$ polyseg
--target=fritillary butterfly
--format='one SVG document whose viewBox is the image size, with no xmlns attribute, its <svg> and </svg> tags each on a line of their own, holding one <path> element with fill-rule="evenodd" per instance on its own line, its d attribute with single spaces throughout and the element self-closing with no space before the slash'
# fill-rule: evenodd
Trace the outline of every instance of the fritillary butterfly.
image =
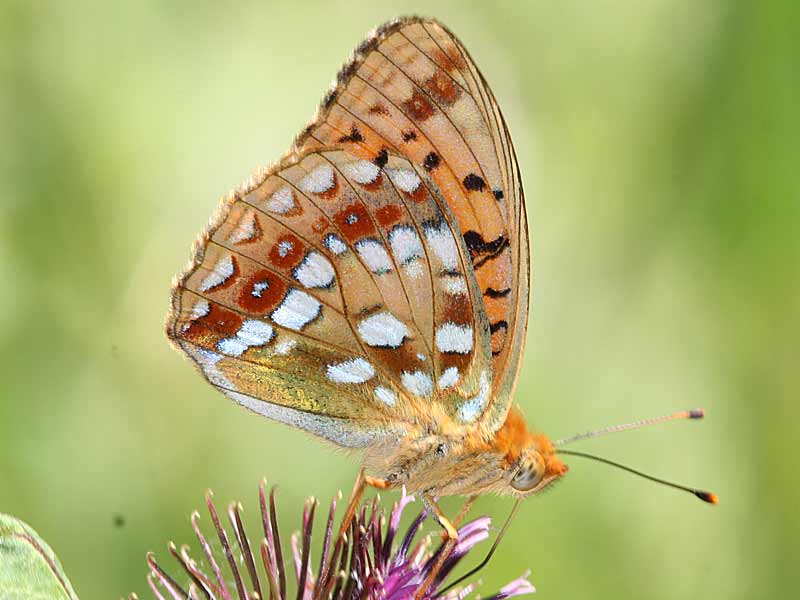
<svg viewBox="0 0 800 600">
<path fill-rule="evenodd" d="M 299 134 L 287 155 L 224 199 L 217 217 L 199 239 L 193 260 L 174 285 L 167 333 L 174 344 L 194 361 L 207 380 L 234 401 L 259 414 L 309 432 L 345 448 L 363 451 L 364 483 L 384 488 L 401 486 L 422 494 L 452 540 L 456 530 L 435 503 L 436 496 L 496 493 L 523 496 L 541 491 L 567 472 L 548 437 L 529 432 L 512 400 L 524 346 L 529 300 L 529 251 L 524 198 L 517 160 L 508 129 L 490 88 L 459 40 L 441 24 L 430 19 L 402 18 L 381 26 L 358 47 L 323 100 L 313 121 Z"/>
</svg>

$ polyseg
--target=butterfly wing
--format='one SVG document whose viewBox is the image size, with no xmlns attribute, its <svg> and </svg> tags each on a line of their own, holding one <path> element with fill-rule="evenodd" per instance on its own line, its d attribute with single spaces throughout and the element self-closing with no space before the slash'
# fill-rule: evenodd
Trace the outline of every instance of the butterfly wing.
<svg viewBox="0 0 800 600">
<path fill-rule="evenodd" d="M 475 423 L 488 404 L 491 379 L 491 339 L 469 253 L 446 201 L 427 172 L 400 156 L 384 151 L 371 162 L 339 149 L 307 151 L 290 157 L 224 201 L 219 215 L 199 241 L 193 261 L 174 286 L 172 311 L 167 326 L 168 335 L 198 366 L 208 381 L 234 400 L 259 414 L 301 428 L 346 447 L 363 447 L 384 436 L 399 436 L 413 428 Z"/>
<path fill-rule="evenodd" d="M 299 150 L 340 146 L 352 154 L 372 161 L 386 150 L 406 157 L 417 167 L 425 170 L 439 189 L 455 219 L 456 227 L 466 245 L 490 328 L 493 374 L 491 404 L 481 420 L 490 432 L 504 423 L 518 374 L 526 332 L 529 295 L 529 250 L 523 191 L 514 148 L 500 109 L 487 83 L 458 39 L 437 21 L 411 17 L 384 24 L 357 49 L 351 62 L 340 72 L 335 88 L 326 96 L 315 119 L 297 139 L 295 146 Z"/>
</svg>

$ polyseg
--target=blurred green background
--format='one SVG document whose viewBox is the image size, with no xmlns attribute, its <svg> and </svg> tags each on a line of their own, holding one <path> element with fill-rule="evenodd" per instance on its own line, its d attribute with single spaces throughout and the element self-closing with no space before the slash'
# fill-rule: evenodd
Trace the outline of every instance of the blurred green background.
<svg viewBox="0 0 800 600">
<path fill-rule="evenodd" d="M 397 14 L 419 13 L 438 17 L 460 36 L 493 86 L 515 139 L 527 193 L 533 256 L 532 320 L 517 401 L 535 425 L 555 438 L 589 428 L 699 405 L 709 409 L 707 421 L 669 425 L 584 443 L 580 448 L 721 494 L 718 508 L 596 464 L 573 460 L 569 477 L 553 492 L 527 502 L 493 564 L 483 574 L 485 596 L 529 567 L 540 598 L 721 598 L 790 597 L 800 588 L 800 479 L 797 465 L 800 315 L 800 32 L 797 3 L 672 0 L 636 2 L 319 2 L 6 2 L 0 10 L 0 508 L 29 522 L 56 549 L 81 598 L 114 598 L 146 590 L 144 553 L 153 549 L 166 561 L 165 541 L 191 542 L 187 517 L 210 486 L 221 502 L 241 498 L 251 519 L 257 514 L 256 485 L 262 475 L 281 485 L 280 503 L 285 529 L 298 527 L 301 498 L 350 488 L 358 463 L 296 432 L 250 415 L 214 392 L 168 344 L 162 332 L 171 276 L 187 261 L 189 247 L 223 194 L 282 153 L 308 118 L 343 60 L 370 29 Z M 477 508 L 502 520 L 510 500 L 487 498 Z"/>
</svg>

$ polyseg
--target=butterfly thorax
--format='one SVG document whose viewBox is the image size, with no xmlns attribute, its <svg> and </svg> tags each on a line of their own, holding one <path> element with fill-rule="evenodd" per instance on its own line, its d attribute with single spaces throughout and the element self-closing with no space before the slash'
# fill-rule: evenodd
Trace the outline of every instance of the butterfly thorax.
<svg viewBox="0 0 800 600">
<path fill-rule="evenodd" d="M 386 479 L 393 487 L 405 486 L 409 492 L 427 492 L 435 496 L 468 495 L 492 493 L 504 495 L 536 493 L 567 472 L 567 467 L 557 457 L 552 442 L 545 435 L 530 433 L 519 411 L 512 409 L 503 425 L 494 434 L 488 434 L 479 427 L 448 433 L 424 431 L 372 447 L 365 453 L 364 464 L 368 472 Z"/>
</svg>

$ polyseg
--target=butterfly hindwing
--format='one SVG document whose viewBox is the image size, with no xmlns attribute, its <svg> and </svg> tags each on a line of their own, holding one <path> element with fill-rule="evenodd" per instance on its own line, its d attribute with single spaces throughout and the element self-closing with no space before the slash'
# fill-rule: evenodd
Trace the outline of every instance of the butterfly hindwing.
<svg viewBox="0 0 800 600">
<path fill-rule="evenodd" d="M 473 423 L 487 407 L 491 380 L 491 338 L 467 248 L 457 231 L 452 214 L 430 174 L 402 157 L 386 152 L 371 161 L 335 148 L 291 157 L 247 190 L 226 200 L 216 221 L 202 238 L 191 266 L 176 284 L 167 334 L 195 361 L 207 379 L 230 397 L 254 411 L 307 430 L 345 446 L 362 446 L 381 435 L 395 435 L 406 426 L 442 427 L 445 422 Z"/>
<path fill-rule="evenodd" d="M 337 85 L 324 100 L 317 117 L 296 142 L 297 150 L 340 146 L 353 155 L 373 162 L 386 152 L 400 154 L 429 175 L 455 219 L 454 224 L 464 242 L 472 264 L 484 314 L 489 322 L 493 360 L 492 403 L 483 420 L 490 431 L 505 421 L 523 350 L 528 308 L 528 242 L 523 195 L 516 158 L 507 127 L 492 92 L 461 43 L 437 21 L 407 17 L 381 27 L 358 48 L 352 61 L 340 72 Z"/>
</svg>

